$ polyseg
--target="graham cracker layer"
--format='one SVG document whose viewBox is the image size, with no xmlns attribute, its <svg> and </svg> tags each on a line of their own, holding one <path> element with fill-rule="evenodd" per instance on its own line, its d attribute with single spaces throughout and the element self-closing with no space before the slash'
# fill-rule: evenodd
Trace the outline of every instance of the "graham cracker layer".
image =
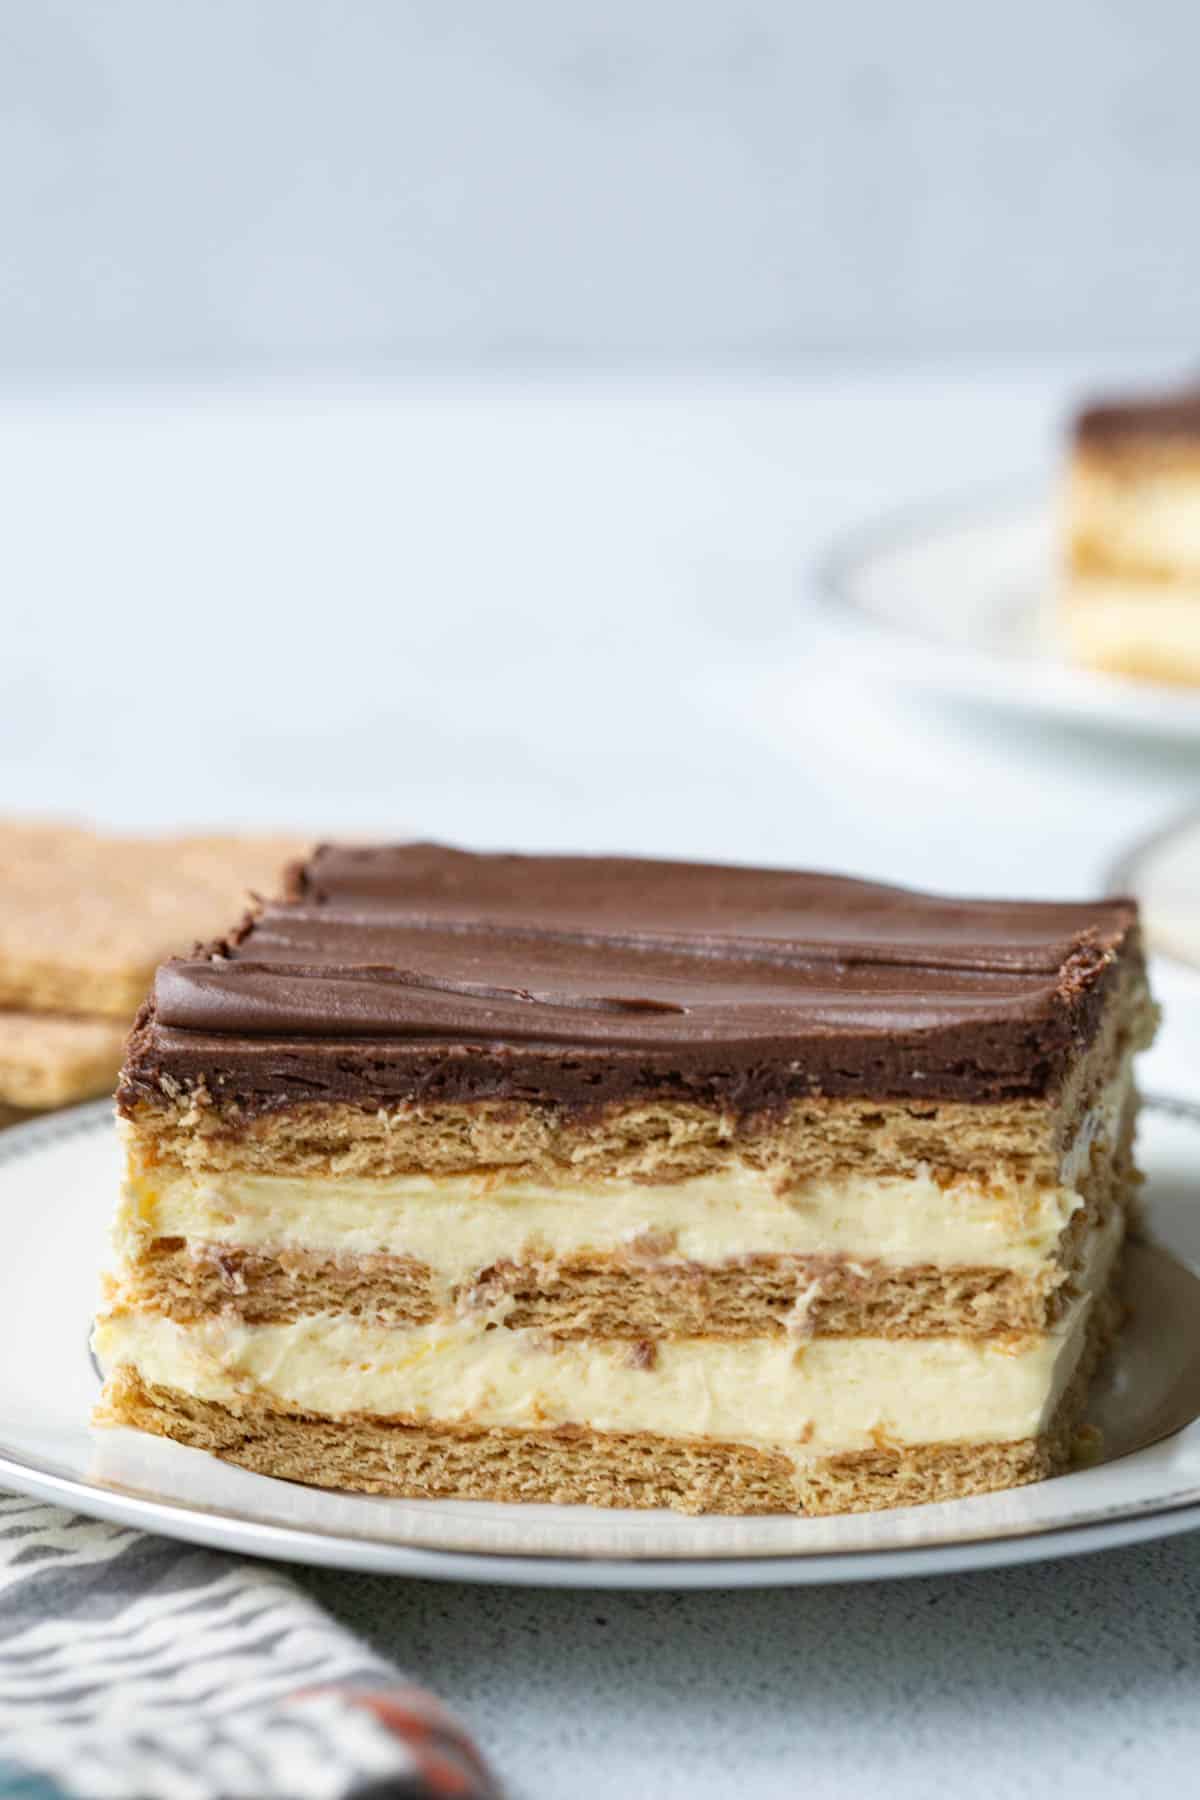
<svg viewBox="0 0 1200 1800">
<path fill-rule="evenodd" d="M 78 1018 L 38 1013 L 0 1012 L 0 1104 L 19 1110 L 42 1110 L 113 1092 L 126 1034 L 124 1026 L 105 1018 Z"/>
<path fill-rule="evenodd" d="M 248 904 L 252 894 L 274 892 L 286 865 L 303 853 L 307 843 L 297 839 L 223 836 L 159 839 L 109 837 L 67 825 L 0 821 L 0 858 L 5 874 L 0 899 L 0 1006 L 56 1013 L 101 1014 L 129 1022 L 142 1001 L 159 961 L 223 930 Z"/>
<path fill-rule="evenodd" d="M 549 1107 L 516 1102 L 405 1106 L 369 1110 L 343 1105 L 306 1105 L 245 1121 L 194 1095 L 163 1107 L 137 1106 L 130 1112 L 133 1148 L 146 1164 L 172 1163 L 195 1175 L 228 1171 L 296 1176 L 394 1177 L 416 1172 L 443 1176 L 493 1169 L 525 1183 L 564 1184 L 607 1178 L 668 1182 L 721 1172 L 736 1161 L 803 1179 L 834 1176 L 850 1169 L 889 1175 L 908 1174 L 928 1164 L 985 1172 L 999 1164 L 1050 1169 L 1054 1124 L 1040 1102 L 1015 1102 L 998 1108 L 947 1103 L 926 1106 L 835 1100 L 795 1102 L 783 1114 L 743 1120 L 679 1102 L 613 1107 L 585 1122 Z"/>
<path fill-rule="evenodd" d="M 551 1264 L 502 1264 L 485 1271 L 473 1286 L 452 1291 L 451 1310 L 493 1312 L 509 1328 L 534 1328 L 559 1338 L 757 1337 L 784 1330 L 796 1336 L 908 1336 L 1022 1332 L 1041 1329 L 1058 1317 L 1069 1296 L 1069 1272 L 1053 1262 L 1031 1275 L 995 1268 L 888 1268 L 877 1263 L 820 1257 L 745 1257 L 721 1267 L 641 1263 L 613 1255 L 567 1258 Z M 203 1317 L 230 1313 L 249 1324 L 278 1323 L 321 1312 L 363 1316 L 404 1327 L 432 1322 L 446 1310 L 427 1267 L 400 1257 L 374 1256 L 340 1259 L 309 1252 L 282 1252 L 272 1257 L 215 1245 L 192 1250 L 176 1239 L 161 1239 L 124 1275 L 124 1302 L 187 1323 Z"/>
<path fill-rule="evenodd" d="M 1105 1298 L 1095 1306 L 1082 1361 L 1046 1433 L 1016 1442 L 889 1447 L 830 1456 L 797 1466 L 783 1453 L 707 1438 L 677 1440 L 650 1433 L 602 1433 L 574 1426 L 542 1431 L 499 1429 L 352 1415 L 337 1419 L 275 1408 L 251 1395 L 236 1409 L 147 1383 L 128 1365 L 116 1370 L 105 1389 L 95 1423 L 132 1426 L 204 1450 L 257 1472 L 321 1487 L 416 1498 L 454 1498 L 646 1508 L 665 1507 L 687 1513 L 840 1513 L 926 1503 L 1022 1485 L 1067 1468 L 1092 1373 L 1116 1326 L 1117 1306 Z"/>
</svg>

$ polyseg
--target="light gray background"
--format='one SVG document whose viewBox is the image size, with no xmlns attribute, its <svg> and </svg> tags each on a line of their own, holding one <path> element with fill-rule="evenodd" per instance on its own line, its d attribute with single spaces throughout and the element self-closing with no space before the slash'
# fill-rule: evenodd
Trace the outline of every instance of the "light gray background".
<svg viewBox="0 0 1200 1800">
<path fill-rule="evenodd" d="M 1193 348 L 1200 255 L 1196 218 L 1200 10 L 1188 0 L 1020 0 L 986 8 L 950 0 L 844 0 L 824 6 L 776 0 L 205 0 L 42 0 L 0 11 L 0 373 L 256 364 L 351 366 L 387 358 L 466 359 L 784 357 L 805 351 L 1114 346 Z"/>
<path fill-rule="evenodd" d="M 1034 1568 L 872 1585 L 721 1594 L 521 1592 L 314 1571 L 303 1579 L 307 1589 L 387 1654 L 402 1655 L 455 1704 L 494 1757 L 514 1800 L 726 1800 L 741 1794 L 757 1800 L 1044 1800 L 1143 1800 L 1196 1792 L 1196 1668 L 1200 1647 L 1200 1534 L 1182 1539 Z"/>
</svg>

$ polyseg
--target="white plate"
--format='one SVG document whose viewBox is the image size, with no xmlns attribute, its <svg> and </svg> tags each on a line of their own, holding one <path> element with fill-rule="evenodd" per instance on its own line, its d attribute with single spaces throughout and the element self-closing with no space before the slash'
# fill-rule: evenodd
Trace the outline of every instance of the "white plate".
<svg viewBox="0 0 1200 1800">
<path fill-rule="evenodd" d="M 1200 969 L 1200 814 L 1193 810 L 1135 845 L 1123 856 L 1111 872 L 1106 884 L 1108 891 L 1133 894 L 1142 909 L 1143 928 L 1152 949 Z"/>
<path fill-rule="evenodd" d="M 819 572 L 819 583 L 841 625 L 854 629 L 865 655 L 874 641 L 880 667 L 891 679 L 1002 707 L 1048 714 L 1082 723 L 1185 738 L 1200 736 L 1200 694 L 1072 668 L 1060 656 L 1053 640 L 1052 599 L 1056 565 L 1056 519 L 1046 496 L 971 497 L 905 513 L 858 531 L 834 548 Z"/>
<path fill-rule="evenodd" d="M 332 1493 L 249 1474 L 190 1449 L 128 1431 L 90 1431 L 87 1419 L 98 1390 L 86 1343 L 118 1175 L 118 1152 L 108 1104 L 84 1107 L 0 1134 L 0 1211 L 7 1221 L 5 1301 L 0 1311 L 0 1484 L 98 1516 L 197 1542 L 282 1559 L 402 1574 L 542 1585 L 685 1587 L 805 1583 L 927 1573 L 1031 1560 L 1155 1537 L 1200 1525 L 1200 1417 L 1200 1334 L 1200 1285 L 1189 1264 L 1200 1261 L 1200 1109 L 1158 1106 L 1146 1118 L 1143 1149 L 1159 1246 L 1132 1249 L 1133 1320 L 1097 1396 L 1095 1416 L 1116 1459 L 1037 1486 L 950 1503 L 842 1518 L 686 1518 L 664 1513 L 381 1499 Z"/>
</svg>

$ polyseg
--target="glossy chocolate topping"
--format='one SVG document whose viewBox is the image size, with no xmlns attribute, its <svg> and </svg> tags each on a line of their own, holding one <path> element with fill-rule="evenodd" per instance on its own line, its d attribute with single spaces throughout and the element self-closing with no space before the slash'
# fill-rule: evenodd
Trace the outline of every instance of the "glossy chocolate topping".
<svg viewBox="0 0 1200 1800">
<path fill-rule="evenodd" d="M 655 1094 L 752 1111 L 804 1094 L 993 1099 L 1047 1092 L 1095 1030 L 1113 966 L 1137 919 L 1131 901 L 1067 904 L 959 901 L 818 874 L 606 858 L 475 855 L 431 844 L 370 849 L 321 848 L 296 876 L 288 899 L 265 906 L 231 941 L 163 966 L 132 1040 L 122 1087 L 123 1104 L 203 1080 L 212 1095 L 257 1110 L 324 1098 L 376 1105 L 387 1100 L 513 1098 L 582 1107 Z"/>
<path fill-rule="evenodd" d="M 1083 410 L 1076 421 L 1076 439 L 1083 446 L 1093 445 L 1099 448 L 1116 447 L 1126 439 L 1143 444 L 1148 440 L 1194 440 L 1200 445 L 1200 382 L 1176 391 L 1095 404 Z"/>
</svg>

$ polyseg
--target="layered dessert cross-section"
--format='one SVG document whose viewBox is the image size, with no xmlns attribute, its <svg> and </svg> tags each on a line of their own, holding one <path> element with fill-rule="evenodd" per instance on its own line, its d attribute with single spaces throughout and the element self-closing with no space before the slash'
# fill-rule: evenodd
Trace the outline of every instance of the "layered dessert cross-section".
<svg viewBox="0 0 1200 1800">
<path fill-rule="evenodd" d="M 141 1427 L 273 1476 L 369 1492 L 737 1512 L 837 1512 L 948 1498 L 1034 1480 L 1067 1466 L 1092 1371 L 1115 1325 L 1114 1281 L 1135 1184 L 1133 1057 L 1153 1028 L 1133 905 L 957 901 L 823 875 L 635 860 L 484 855 L 413 845 L 316 851 L 287 892 L 206 953 L 164 963 L 130 1040 L 119 1093 L 129 1168 L 116 1228 L 118 1263 L 95 1339 L 107 1376 L 100 1422 Z"/>
<path fill-rule="evenodd" d="M 1097 405 L 1081 413 L 1075 426 L 1067 499 L 1067 566 L 1059 613 L 1067 648 L 1074 661 L 1104 671 L 1177 684 L 1200 684 L 1200 387 L 1174 393 Z"/>
</svg>

